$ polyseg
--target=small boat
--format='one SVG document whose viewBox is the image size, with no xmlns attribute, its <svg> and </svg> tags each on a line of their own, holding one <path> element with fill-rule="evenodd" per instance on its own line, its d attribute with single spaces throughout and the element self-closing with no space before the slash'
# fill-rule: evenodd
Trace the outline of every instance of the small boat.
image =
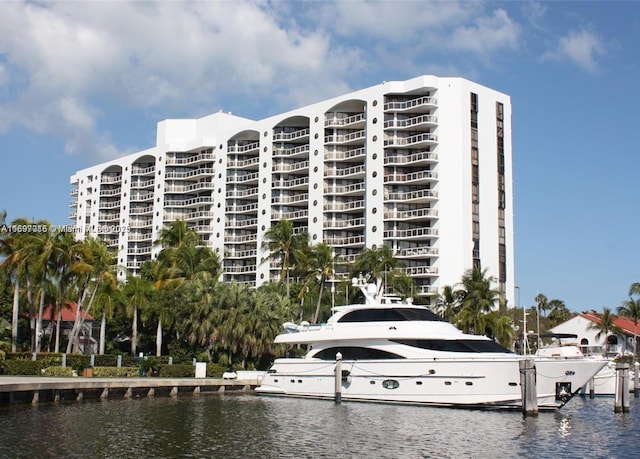
<svg viewBox="0 0 640 459">
<path fill-rule="evenodd" d="M 608 362 L 603 359 L 564 359 L 516 355 L 485 336 L 466 334 L 425 307 L 384 294 L 382 286 L 354 279 L 353 283 L 364 295 L 365 303 L 334 307 L 330 318 L 323 324 L 284 324 L 284 332 L 276 337 L 275 342 L 290 346 L 307 345 L 307 354 L 301 358 L 278 358 L 264 375 L 261 384 L 256 390 L 258 395 L 304 397 L 323 399 L 335 399 L 336 384 L 340 384 L 341 400 L 491 409 L 522 409 L 522 395 L 520 377 L 520 361 L 527 358 L 534 359 L 537 375 L 536 391 L 539 410 L 555 410 L 567 403 Z M 335 374 L 337 358 L 341 358 L 339 382 Z"/>
</svg>

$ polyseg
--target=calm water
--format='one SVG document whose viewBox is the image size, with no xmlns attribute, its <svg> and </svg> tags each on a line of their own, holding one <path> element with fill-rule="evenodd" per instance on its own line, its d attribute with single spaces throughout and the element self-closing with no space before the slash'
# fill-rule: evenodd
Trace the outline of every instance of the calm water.
<svg viewBox="0 0 640 459">
<path fill-rule="evenodd" d="M 78 458 L 366 458 L 481 458 L 488 457 L 511 458 L 596 458 L 637 457 L 640 446 L 640 401 L 632 398 L 630 414 L 614 414 L 612 398 L 590 399 L 575 398 L 561 411 L 525 418 L 519 412 L 487 412 L 346 402 L 340 405 L 325 401 L 271 398 L 230 394 L 215 396 L 98 401 L 31 406 L 0 407 L 0 458 L 38 458 L 55 457 Z"/>
</svg>

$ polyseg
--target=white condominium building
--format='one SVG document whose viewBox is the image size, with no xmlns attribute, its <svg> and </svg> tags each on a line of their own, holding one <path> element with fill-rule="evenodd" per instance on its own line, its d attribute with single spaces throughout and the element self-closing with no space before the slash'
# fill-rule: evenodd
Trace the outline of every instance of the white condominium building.
<svg viewBox="0 0 640 459">
<path fill-rule="evenodd" d="M 419 288 L 418 295 L 436 294 L 443 286 L 457 284 L 465 271 L 478 264 L 497 280 L 498 286 L 513 305 L 514 277 L 511 124 L 511 108 L 509 96 L 464 79 L 423 76 L 405 81 L 391 81 L 257 121 L 220 112 L 198 119 L 165 120 L 159 123 L 155 147 L 82 170 L 71 177 L 72 190 L 71 217 L 79 232 L 99 235 L 118 253 L 118 263 L 135 273 L 142 262 L 155 257 L 161 248 L 153 244 L 165 224 L 178 219 L 186 220 L 223 261 L 223 280 L 259 285 L 279 277 L 278 265 L 266 261 L 262 245 L 266 231 L 283 217 L 291 221 L 296 232 L 308 232 L 311 244 L 326 242 L 342 260 L 353 260 L 363 248 L 389 245 Z"/>
</svg>

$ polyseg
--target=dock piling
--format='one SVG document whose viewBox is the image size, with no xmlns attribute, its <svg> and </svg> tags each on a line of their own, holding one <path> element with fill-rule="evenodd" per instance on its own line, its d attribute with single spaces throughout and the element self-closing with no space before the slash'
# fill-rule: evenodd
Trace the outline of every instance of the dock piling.
<svg viewBox="0 0 640 459">
<path fill-rule="evenodd" d="M 524 415 L 537 415 L 538 413 L 537 393 L 536 382 L 536 370 L 534 360 L 531 358 L 527 358 L 519 361 L 520 377 L 522 400 L 522 410 Z"/>
<path fill-rule="evenodd" d="M 614 402 L 614 413 L 629 412 L 630 401 L 629 398 L 629 363 L 623 362 L 618 362 L 616 365 L 616 384 Z"/>
<path fill-rule="evenodd" d="M 341 401 L 342 374 L 341 363 L 342 365 L 342 355 L 339 351 L 336 355 L 335 378 L 335 403 L 340 405 Z"/>
</svg>

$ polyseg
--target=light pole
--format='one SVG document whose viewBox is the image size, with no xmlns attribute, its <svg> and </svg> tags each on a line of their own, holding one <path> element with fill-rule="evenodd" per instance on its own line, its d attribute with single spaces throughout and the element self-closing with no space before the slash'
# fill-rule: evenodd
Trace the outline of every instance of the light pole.
<svg viewBox="0 0 640 459">
<path fill-rule="evenodd" d="M 527 333 L 526 310 L 523 306 L 523 354 L 526 355 L 527 353 Z M 516 294 L 516 307 L 519 307 L 520 303 L 520 288 L 519 286 L 515 286 Z"/>
</svg>

